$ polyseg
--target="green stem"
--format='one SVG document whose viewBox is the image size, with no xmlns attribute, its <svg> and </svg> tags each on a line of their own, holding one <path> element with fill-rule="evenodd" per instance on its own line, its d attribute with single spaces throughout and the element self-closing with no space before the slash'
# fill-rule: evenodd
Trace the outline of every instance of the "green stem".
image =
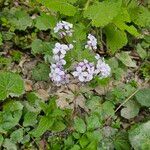
<svg viewBox="0 0 150 150">
<path fill-rule="evenodd" d="M 85 11 L 88 7 L 91 1 L 92 0 L 87 0 L 86 4 L 85 5 L 84 9 Z"/>
</svg>

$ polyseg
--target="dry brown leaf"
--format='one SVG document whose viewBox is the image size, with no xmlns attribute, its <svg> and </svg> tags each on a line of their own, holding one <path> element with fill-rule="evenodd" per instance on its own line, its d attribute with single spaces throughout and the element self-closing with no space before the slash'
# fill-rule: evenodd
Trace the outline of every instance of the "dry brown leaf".
<svg viewBox="0 0 150 150">
<path fill-rule="evenodd" d="M 45 101 L 48 100 L 49 96 L 48 92 L 42 89 L 39 89 L 37 92 L 37 96 L 43 100 Z"/>
<path fill-rule="evenodd" d="M 24 80 L 25 84 L 25 91 L 28 91 L 26 92 L 32 91 L 32 86 L 33 84 L 31 80 L 24 79 L 26 80 Z"/>
</svg>

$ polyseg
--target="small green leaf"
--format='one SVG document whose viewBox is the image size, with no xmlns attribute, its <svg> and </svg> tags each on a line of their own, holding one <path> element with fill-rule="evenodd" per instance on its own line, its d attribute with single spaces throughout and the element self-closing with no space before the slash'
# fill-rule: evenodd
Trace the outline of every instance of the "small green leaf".
<svg viewBox="0 0 150 150">
<path fill-rule="evenodd" d="M 97 116 L 93 114 L 93 115 L 90 116 L 86 119 L 87 121 L 86 120 L 87 124 L 87 130 L 95 129 L 96 128 L 100 127 L 101 124 L 100 123 L 98 116 Z"/>
<path fill-rule="evenodd" d="M 15 143 L 18 143 L 16 142 L 20 143 L 22 141 L 23 137 L 23 129 L 21 127 L 20 129 L 13 131 L 10 136 L 10 140 Z"/>
<path fill-rule="evenodd" d="M 80 133 L 84 133 L 86 131 L 86 127 L 85 123 L 81 118 L 77 117 L 74 121 L 74 127 L 76 130 L 77 131 Z"/>
<path fill-rule="evenodd" d="M 34 126 L 37 122 L 37 113 L 31 112 L 28 111 L 25 115 L 24 118 L 23 126 L 25 127 L 28 126 Z"/>
<path fill-rule="evenodd" d="M 4 140 L 3 136 L 0 134 L 0 147 L 1 147 Z"/>
<path fill-rule="evenodd" d="M 52 44 L 48 42 L 43 42 L 43 41 L 39 39 L 36 39 L 32 42 L 31 47 L 31 51 L 33 55 L 39 54 L 43 54 L 52 55 Z"/>
<path fill-rule="evenodd" d="M 6 138 L 4 141 L 3 147 L 4 147 L 8 150 L 17 150 L 17 148 L 16 144 L 11 141 L 10 139 Z"/>
<path fill-rule="evenodd" d="M 3 41 L 1 32 L 0 35 L 0 47 L 2 45 L 2 41 Z"/>
<path fill-rule="evenodd" d="M 54 27 L 56 23 L 56 20 L 54 16 L 51 16 L 44 13 L 40 13 L 42 14 L 36 18 L 36 22 L 35 27 L 36 27 L 40 30 L 47 30 L 51 28 L 55 28 Z"/>
<path fill-rule="evenodd" d="M 80 150 L 80 146 L 79 145 L 75 145 L 69 150 Z"/>
<path fill-rule="evenodd" d="M 79 140 L 79 144 L 80 144 L 83 149 L 89 142 L 88 138 L 86 136 L 82 136 Z"/>
<path fill-rule="evenodd" d="M 59 132 L 63 131 L 66 127 L 66 125 L 61 121 L 56 119 L 52 126 L 50 128 L 52 131 Z"/>
<path fill-rule="evenodd" d="M 132 146 L 135 150 L 146 150 L 148 149 L 143 149 L 143 147 L 150 147 L 150 121 L 147 122 L 142 124 L 141 124 L 134 128 L 129 131 L 129 139 Z"/>
<path fill-rule="evenodd" d="M 50 70 L 48 65 L 44 63 L 39 63 L 32 71 L 32 76 L 34 80 L 39 81 L 48 81 L 49 77 Z"/>
<path fill-rule="evenodd" d="M 31 134 L 35 137 L 39 137 L 44 134 L 47 130 L 49 130 L 52 125 L 53 125 L 54 121 L 54 119 L 47 117 L 49 116 L 43 116 L 45 117 L 41 117 L 41 118 L 38 125 L 36 129 L 31 132 Z"/>
<path fill-rule="evenodd" d="M 139 106 L 135 101 L 131 100 L 129 101 L 125 104 L 125 109 L 124 107 L 121 111 L 121 116 L 127 119 L 129 119 L 133 118 L 138 115 L 139 111 L 140 106 L 139 108 Z"/>
<path fill-rule="evenodd" d="M 150 88 L 144 88 L 146 89 L 142 89 L 138 91 L 135 95 L 137 101 L 143 106 L 150 107 Z"/>
<path fill-rule="evenodd" d="M 125 66 L 130 67 L 134 67 L 132 68 L 137 67 L 136 64 L 131 58 L 128 52 L 121 52 L 120 54 L 119 52 L 116 56 Z"/>
<path fill-rule="evenodd" d="M 136 47 L 137 51 L 137 52 L 142 59 L 145 59 L 147 57 L 147 53 L 146 52 L 139 43 Z"/>
<path fill-rule="evenodd" d="M 15 97 L 14 96 L 18 97 L 24 93 L 24 83 L 21 77 L 17 74 L 9 72 L 0 72 L 0 90 L 1 88 L 0 93 L 0 100 L 4 100 L 5 99 L 9 96 Z"/>
</svg>

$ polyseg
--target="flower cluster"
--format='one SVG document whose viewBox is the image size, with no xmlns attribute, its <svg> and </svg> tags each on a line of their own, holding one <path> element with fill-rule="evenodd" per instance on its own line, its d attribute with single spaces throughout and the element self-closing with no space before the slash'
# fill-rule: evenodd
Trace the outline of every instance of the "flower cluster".
<svg viewBox="0 0 150 150">
<path fill-rule="evenodd" d="M 56 43 L 54 48 L 53 49 L 53 63 L 50 68 L 51 69 L 51 73 L 49 75 L 51 79 L 55 84 L 59 86 L 59 85 L 64 84 L 69 82 L 69 74 L 67 74 L 63 67 L 64 64 L 65 66 L 66 62 L 64 59 L 65 55 L 66 55 L 67 51 L 71 50 L 73 47 L 73 45 L 71 44 L 68 45 L 64 44 Z"/>
<path fill-rule="evenodd" d="M 74 77 L 78 77 L 79 81 L 83 82 L 87 82 L 93 79 L 95 67 L 94 68 L 94 63 L 92 63 L 88 62 L 85 58 L 84 61 L 78 63 L 76 67 L 76 70 L 72 73 Z"/>
<path fill-rule="evenodd" d="M 59 21 L 54 29 L 54 33 L 58 33 L 59 34 L 61 38 L 67 36 L 72 36 L 73 30 L 72 31 L 73 26 L 74 25 L 70 23 L 65 21 Z"/>
<path fill-rule="evenodd" d="M 97 59 L 97 63 L 95 65 L 93 62 L 89 62 L 89 61 L 85 59 L 77 64 L 74 71 L 72 73 L 73 76 L 77 78 L 81 82 L 86 82 L 91 81 L 94 77 L 98 75 L 101 78 L 105 78 L 109 76 L 111 72 L 111 69 L 108 64 L 105 63 L 104 58 L 101 58 L 98 54 L 94 57 Z M 49 75 L 51 79 L 55 84 L 59 86 L 59 85 L 68 83 L 70 77 L 66 70 L 65 70 L 63 66 L 67 63 L 66 62 L 64 59 L 66 54 L 69 50 L 73 49 L 73 45 L 71 44 L 67 44 L 69 45 L 64 44 L 56 43 L 54 48 L 53 49 L 53 62 L 51 65 L 50 70 L 51 68 L 51 72 Z M 64 21 L 59 21 L 54 29 L 54 33 L 58 33 L 61 37 L 70 36 L 72 36 L 73 30 L 73 25 L 70 23 Z M 88 35 L 88 40 L 86 45 L 85 46 L 86 49 L 95 50 L 97 49 L 97 40 L 93 35 L 89 34 Z"/>
<path fill-rule="evenodd" d="M 97 48 L 97 40 L 93 35 L 89 34 L 88 33 L 88 38 L 87 45 L 85 45 L 85 48 L 87 48 L 91 50 L 96 50 Z"/>
<path fill-rule="evenodd" d="M 108 64 L 105 63 L 104 58 L 101 58 L 98 54 L 94 57 L 97 59 L 97 63 L 95 66 L 94 63 L 91 63 L 86 60 L 86 59 L 83 61 L 78 63 L 76 67 L 76 70 L 72 73 L 75 78 L 76 76 L 79 80 L 79 81 L 83 82 L 87 82 L 92 80 L 93 79 L 95 75 L 97 75 L 101 78 L 105 78 L 109 76 L 110 76 L 111 70 L 111 69 Z"/>
<path fill-rule="evenodd" d="M 111 69 L 109 65 L 105 63 L 105 62 L 104 58 L 101 58 L 98 54 L 94 57 L 98 60 L 97 61 L 95 72 L 96 75 L 99 75 L 100 78 L 105 78 L 109 76 L 110 76 L 111 72 Z"/>
</svg>

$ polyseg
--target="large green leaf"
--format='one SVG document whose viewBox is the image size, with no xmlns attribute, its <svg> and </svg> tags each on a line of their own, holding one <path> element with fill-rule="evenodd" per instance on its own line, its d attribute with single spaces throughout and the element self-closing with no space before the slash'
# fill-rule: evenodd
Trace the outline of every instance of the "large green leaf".
<svg viewBox="0 0 150 150">
<path fill-rule="evenodd" d="M 126 45 L 128 41 L 127 38 L 126 33 L 124 31 L 120 30 L 116 27 L 112 26 L 114 25 L 110 25 L 106 27 L 105 28 L 106 39 L 107 45 L 111 53 L 114 53 L 121 48 Z"/>
<path fill-rule="evenodd" d="M 135 150 L 146 150 L 150 149 L 150 121 L 147 122 L 142 124 L 141 124 L 137 127 L 130 130 L 129 133 L 129 139 L 131 144 L 134 149 Z"/>
<path fill-rule="evenodd" d="M 95 3 L 87 8 L 84 13 L 84 17 L 85 17 L 92 20 L 92 24 L 97 27 L 104 26 L 105 26 L 110 23 L 111 23 L 114 17 L 117 17 L 115 16 L 119 13 L 121 6 L 122 0 L 105 0 L 107 1 L 99 2 Z"/>
<path fill-rule="evenodd" d="M 24 92 L 24 83 L 21 77 L 17 74 L 9 72 L 0 72 L 0 100 L 4 100 L 5 99 L 9 96 L 13 97 L 15 96 L 17 97 L 23 94 Z"/>
<path fill-rule="evenodd" d="M 150 88 L 144 88 L 146 89 L 142 89 L 137 92 L 135 96 L 136 96 L 136 100 L 143 106 L 150 107 Z"/>
<path fill-rule="evenodd" d="M 59 12 L 62 14 L 69 16 L 74 16 L 74 15 L 76 12 L 76 7 L 75 7 L 69 3 L 68 4 L 67 0 L 60 0 L 62 1 L 58 0 L 38 0 L 38 1 L 48 8 L 54 11 Z"/>
</svg>

